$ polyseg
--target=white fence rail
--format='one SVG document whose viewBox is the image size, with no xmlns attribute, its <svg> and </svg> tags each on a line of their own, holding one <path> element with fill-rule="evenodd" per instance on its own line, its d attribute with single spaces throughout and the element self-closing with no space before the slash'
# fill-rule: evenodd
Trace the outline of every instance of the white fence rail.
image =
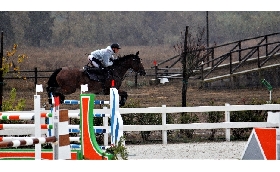
<svg viewBox="0 0 280 172">
<path fill-rule="evenodd" d="M 119 108 L 120 114 L 139 114 L 139 115 L 148 113 L 152 115 L 162 113 L 162 125 L 124 125 L 123 131 L 158 131 L 158 130 L 162 131 L 162 138 L 163 144 L 167 144 L 167 130 L 190 129 L 225 129 L 226 140 L 230 142 L 230 128 L 239 128 L 268 127 L 279 127 L 280 120 L 279 122 L 280 117 L 279 116 L 270 120 L 266 122 L 230 122 L 230 112 L 237 111 L 262 110 L 269 111 L 269 113 L 276 112 L 280 112 L 280 104 L 275 104 L 253 105 L 233 105 L 225 104 L 225 106 L 208 106 L 186 107 L 167 107 L 164 105 L 161 107 L 137 108 Z M 225 116 L 225 121 L 218 123 L 201 123 L 179 124 L 166 124 L 166 114 L 171 113 L 180 113 L 183 112 L 224 112 Z M 94 113 L 105 114 L 109 114 L 111 109 L 94 109 Z M 79 113 L 79 110 L 69 110 L 69 115 L 75 113 Z M 46 113 L 50 112 L 46 110 L 40 112 L 46 112 Z M 102 126 L 95 126 L 99 128 L 102 128 Z M 0 131 L 0 135 L 5 134 Z M 108 128 L 107 126 L 103 126 L 104 128 Z"/>
<path fill-rule="evenodd" d="M 120 108 L 120 114 L 133 113 L 162 113 L 162 125 L 124 125 L 124 131 L 149 131 L 162 130 L 162 138 L 163 144 L 167 144 L 167 130 L 186 129 L 225 129 L 226 140 L 230 142 L 230 128 L 242 128 L 265 127 L 279 127 L 279 117 L 275 120 L 267 122 L 230 122 L 230 112 L 237 111 L 259 110 L 274 111 L 280 111 L 280 104 L 251 105 L 233 105 L 225 104 L 225 106 L 209 106 L 187 107 L 166 107 L 164 104 L 162 107 L 148 108 Z M 215 112 L 218 111 L 225 112 L 225 122 L 217 123 L 202 123 L 180 124 L 166 124 L 166 114 L 169 113 L 192 112 Z"/>
<path fill-rule="evenodd" d="M 280 104 L 275 104 L 253 105 L 230 105 L 226 103 L 225 106 L 207 106 L 185 107 L 167 107 L 163 104 L 162 107 L 137 108 L 119 108 L 120 114 L 129 114 L 134 113 L 139 115 L 148 113 L 152 115 L 160 113 L 162 114 L 162 125 L 124 125 L 123 131 L 155 131 L 162 130 L 162 138 L 163 144 L 167 144 L 167 130 L 188 129 L 225 129 L 226 140 L 230 142 L 230 128 L 239 128 L 268 127 L 279 127 L 280 122 L 278 117 L 277 120 L 271 120 L 268 122 L 230 122 L 230 112 L 237 111 L 259 110 L 272 111 L 276 111 L 280 112 Z M 224 112 L 225 116 L 225 122 L 217 123 L 201 123 L 179 124 L 166 124 L 166 114 L 169 113 L 194 112 L 218 112 L 216 111 Z M 109 109 L 94 109 L 94 113 L 110 113 Z M 74 110 L 73 112 L 79 112 Z M 71 114 L 71 110 L 69 111 Z"/>
</svg>

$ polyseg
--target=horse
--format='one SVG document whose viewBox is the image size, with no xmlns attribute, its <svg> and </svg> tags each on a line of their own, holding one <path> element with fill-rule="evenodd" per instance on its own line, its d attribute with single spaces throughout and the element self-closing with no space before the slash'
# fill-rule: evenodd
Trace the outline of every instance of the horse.
<svg viewBox="0 0 280 172">
<path fill-rule="evenodd" d="M 76 89 L 81 87 L 81 85 L 88 84 L 88 91 L 95 94 L 110 95 L 110 89 L 112 86 L 112 82 L 114 82 L 114 86 L 118 91 L 120 98 L 119 106 L 124 106 L 128 96 L 127 92 L 119 89 L 121 86 L 122 82 L 125 78 L 125 75 L 128 70 L 131 69 L 135 72 L 141 76 L 145 76 L 146 74 L 144 67 L 139 56 L 139 51 L 134 54 L 125 55 L 114 60 L 113 61 L 113 65 L 106 68 L 106 70 L 97 72 L 95 67 L 95 69 L 86 65 L 83 69 L 77 68 L 64 67 L 56 69 L 51 75 L 48 80 L 46 89 L 48 96 L 50 105 L 51 104 L 52 96 L 59 96 L 60 104 L 64 104 L 65 96 L 76 92 Z"/>
</svg>

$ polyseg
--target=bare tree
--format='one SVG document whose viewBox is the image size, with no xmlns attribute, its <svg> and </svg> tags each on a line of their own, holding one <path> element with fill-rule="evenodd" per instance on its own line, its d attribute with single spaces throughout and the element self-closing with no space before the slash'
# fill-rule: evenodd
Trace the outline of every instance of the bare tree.
<svg viewBox="0 0 280 172">
<path fill-rule="evenodd" d="M 204 33 L 205 35 L 205 29 L 202 29 L 198 28 L 198 32 L 195 37 L 191 35 L 193 34 L 188 33 L 188 26 L 186 26 L 185 34 L 183 35 L 182 31 L 181 34 L 181 42 L 174 46 L 175 49 L 180 55 L 182 66 L 183 72 L 183 76 L 182 97 L 182 107 L 186 107 L 186 101 L 188 81 L 190 77 L 195 75 L 195 71 L 198 70 L 203 63 L 206 57 L 205 42 Z"/>
</svg>

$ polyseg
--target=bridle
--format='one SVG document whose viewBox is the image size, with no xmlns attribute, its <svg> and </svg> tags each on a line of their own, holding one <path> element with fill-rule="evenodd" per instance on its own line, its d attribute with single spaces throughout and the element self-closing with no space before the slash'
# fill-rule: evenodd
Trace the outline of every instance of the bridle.
<svg viewBox="0 0 280 172">
<path fill-rule="evenodd" d="M 122 76 L 117 75 L 119 74 L 116 70 L 116 72 L 113 71 L 117 69 L 115 68 L 110 68 L 110 72 L 111 72 L 113 78 L 116 77 L 122 81 L 129 75 L 126 74 Z M 132 55 L 134 54 L 130 55 L 133 56 L 132 59 L 133 60 L 139 60 L 137 59 L 141 60 L 140 59 L 138 55 Z M 121 63 L 118 64 L 122 64 L 118 67 L 122 68 L 122 66 L 125 66 Z M 139 65 L 140 68 L 140 65 L 141 61 L 138 65 Z M 132 69 L 133 70 L 131 67 L 128 69 Z"/>
</svg>

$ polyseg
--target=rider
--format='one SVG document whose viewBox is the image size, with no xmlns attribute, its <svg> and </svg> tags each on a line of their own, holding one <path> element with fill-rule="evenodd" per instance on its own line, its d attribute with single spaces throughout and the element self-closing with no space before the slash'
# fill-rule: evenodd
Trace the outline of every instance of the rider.
<svg viewBox="0 0 280 172">
<path fill-rule="evenodd" d="M 109 66 L 113 65 L 113 60 L 117 59 L 117 57 L 113 56 L 119 52 L 119 49 L 121 49 L 118 43 L 113 43 L 112 45 L 107 47 L 107 48 L 99 50 L 96 50 L 90 53 L 92 54 L 88 55 L 88 59 L 92 65 L 92 66 L 97 68 L 104 69 L 108 67 Z"/>
</svg>

